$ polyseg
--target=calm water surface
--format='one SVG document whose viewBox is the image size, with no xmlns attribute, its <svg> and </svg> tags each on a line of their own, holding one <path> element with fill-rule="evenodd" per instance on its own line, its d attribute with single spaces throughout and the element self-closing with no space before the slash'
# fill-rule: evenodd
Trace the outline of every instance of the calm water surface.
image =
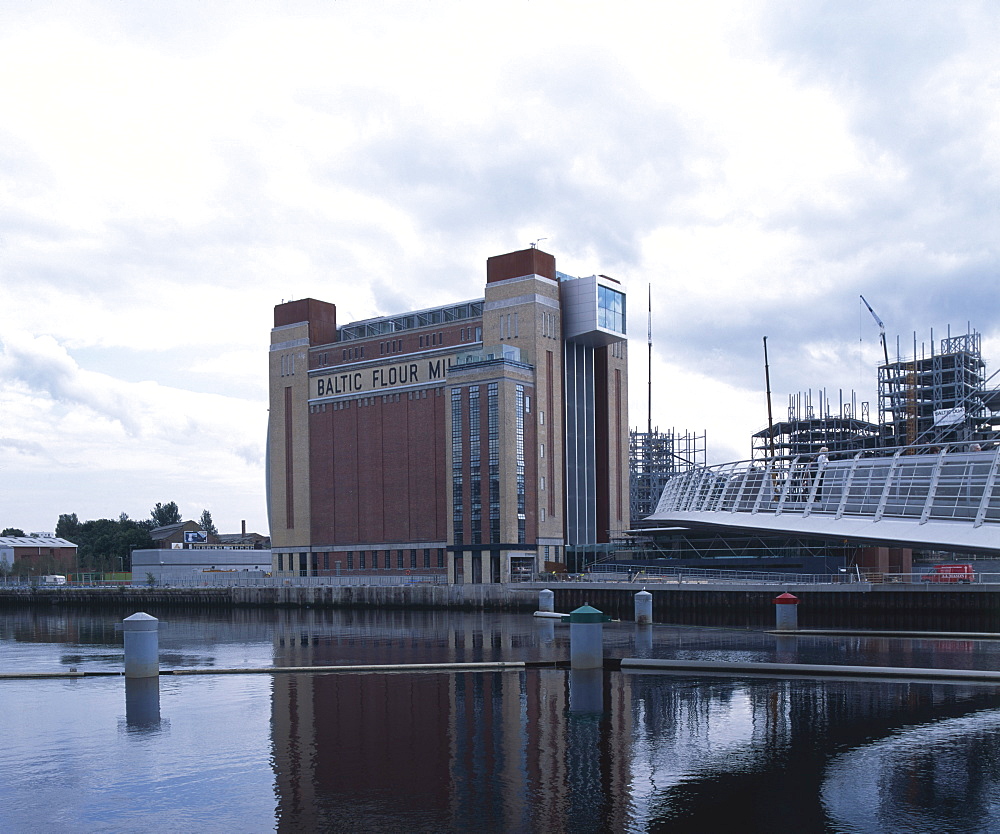
<svg viewBox="0 0 1000 834">
<path fill-rule="evenodd" d="M 119 678 L 0 680 L 0 832 L 92 831 L 721 832 L 986 832 L 1000 830 L 1000 688 L 896 682 L 780 680 L 614 672 L 592 676 L 547 669 L 507 672 L 166 676 L 148 686 Z M 255 611 L 199 613 L 149 611 L 166 621 L 160 640 L 162 669 L 567 659 L 569 628 L 526 616 L 414 612 Z M 788 638 L 758 632 L 612 624 L 605 626 L 606 655 L 1000 669 L 1000 642 L 887 638 Z M 127 613 L 21 609 L 0 613 L 1 671 L 121 670 L 123 637 L 115 627 Z"/>
</svg>

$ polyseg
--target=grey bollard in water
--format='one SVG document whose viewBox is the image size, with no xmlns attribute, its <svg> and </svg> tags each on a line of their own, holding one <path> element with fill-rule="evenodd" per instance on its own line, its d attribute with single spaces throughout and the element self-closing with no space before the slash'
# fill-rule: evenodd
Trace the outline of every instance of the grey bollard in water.
<svg viewBox="0 0 1000 834">
<path fill-rule="evenodd" d="M 554 612 L 554 592 L 550 590 L 546 589 L 539 592 L 538 610 L 541 612 L 546 612 L 550 613 Z"/>
<path fill-rule="evenodd" d="M 652 623 L 652 594 L 644 589 L 634 595 L 634 618 L 637 625 L 648 625 Z"/>
<path fill-rule="evenodd" d="M 598 610 L 586 604 L 564 617 L 562 621 L 570 623 L 570 643 L 571 669 L 590 669 L 603 668 L 603 650 L 602 627 L 610 618 Z"/>
<path fill-rule="evenodd" d="M 797 614 L 797 606 L 799 602 L 798 598 L 791 594 L 786 592 L 778 596 L 774 600 L 776 615 L 776 629 L 784 631 L 793 631 L 798 629 Z"/>
<path fill-rule="evenodd" d="M 125 678 L 140 678 L 158 676 L 159 672 L 158 661 L 158 632 L 159 620 L 145 613 L 139 612 L 123 620 L 125 667 Z"/>
</svg>

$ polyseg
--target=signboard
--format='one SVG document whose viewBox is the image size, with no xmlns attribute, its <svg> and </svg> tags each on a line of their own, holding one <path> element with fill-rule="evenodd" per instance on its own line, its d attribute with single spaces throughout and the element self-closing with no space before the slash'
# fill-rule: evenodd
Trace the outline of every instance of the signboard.
<svg viewBox="0 0 1000 834">
<path fill-rule="evenodd" d="M 198 544 L 203 543 L 207 543 L 208 535 L 206 531 L 184 531 L 184 542 Z"/>
<path fill-rule="evenodd" d="M 452 357 L 435 357 L 385 363 L 360 369 L 314 375 L 310 381 L 310 397 L 316 399 L 384 392 L 394 388 L 420 386 L 444 381 L 448 367 L 454 362 Z"/>
<path fill-rule="evenodd" d="M 933 424 L 936 426 L 949 426 L 964 423 L 966 418 L 966 413 L 964 407 L 958 407 L 950 409 L 938 409 L 934 410 Z"/>
</svg>

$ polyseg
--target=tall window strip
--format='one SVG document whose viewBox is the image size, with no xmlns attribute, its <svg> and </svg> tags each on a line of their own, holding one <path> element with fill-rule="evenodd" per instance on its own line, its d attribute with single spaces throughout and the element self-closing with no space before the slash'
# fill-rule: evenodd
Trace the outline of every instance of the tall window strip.
<svg viewBox="0 0 1000 834">
<path fill-rule="evenodd" d="M 479 386 L 469 386 L 469 452 L 470 474 L 470 506 L 471 544 L 482 544 L 482 506 L 481 473 L 481 438 L 480 434 L 481 412 Z"/>
<path fill-rule="evenodd" d="M 515 447 L 516 455 L 517 522 L 517 543 L 526 543 L 525 480 L 524 420 L 525 397 L 523 385 L 516 385 L 516 443 Z"/>
<path fill-rule="evenodd" d="M 284 387 L 284 431 L 285 471 L 285 497 L 286 529 L 294 529 L 294 480 L 293 457 L 293 418 L 292 387 Z"/>
<path fill-rule="evenodd" d="M 453 496 L 452 519 L 454 544 L 459 545 L 464 544 L 464 511 L 463 468 L 463 447 L 462 392 L 460 388 L 453 388 L 451 392 L 452 465 L 452 478 Z"/>
<path fill-rule="evenodd" d="M 550 416 L 556 413 L 554 409 L 554 355 L 552 351 L 546 351 L 546 410 Z M 548 514 L 554 517 L 556 509 L 555 505 L 556 497 L 554 486 L 556 482 L 555 477 L 555 454 L 550 454 L 547 465 L 549 486 L 548 499 Z M 555 437 L 554 432 L 555 420 L 549 418 L 547 430 L 550 450 L 555 450 Z"/>
<path fill-rule="evenodd" d="M 622 396 L 621 370 L 616 367 L 615 372 L 615 466 L 613 472 L 618 473 L 622 472 L 623 458 Z M 614 485 L 616 493 L 616 508 L 618 521 L 623 521 L 623 491 L 620 477 L 616 479 Z"/>
<path fill-rule="evenodd" d="M 500 477 L 499 454 L 499 400 L 497 383 L 489 383 L 488 388 L 488 402 L 487 406 L 488 418 L 489 489 L 489 509 L 490 543 L 500 543 Z"/>
</svg>

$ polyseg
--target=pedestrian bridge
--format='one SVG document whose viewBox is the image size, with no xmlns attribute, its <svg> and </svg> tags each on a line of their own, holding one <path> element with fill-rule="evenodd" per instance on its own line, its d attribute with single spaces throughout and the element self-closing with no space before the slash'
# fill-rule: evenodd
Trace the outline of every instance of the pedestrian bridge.
<svg viewBox="0 0 1000 834">
<path fill-rule="evenodd" d="M 656 509 L 647 520 L 666 526 L 703 527 L 755 533 L 766 533 L 967 552 L 1000 553 L 1000 488 L 997 483 L 1000 466 L 1000 446 L 986 451 L 969 451 L 964 443 L 961 447 L 915 446 L 831 457 L 824 466 L 805 456 L 777 457 L 764 461 L 741 461 L 699 468 L 674 476 L 666 485 Z"/>
</svg>

